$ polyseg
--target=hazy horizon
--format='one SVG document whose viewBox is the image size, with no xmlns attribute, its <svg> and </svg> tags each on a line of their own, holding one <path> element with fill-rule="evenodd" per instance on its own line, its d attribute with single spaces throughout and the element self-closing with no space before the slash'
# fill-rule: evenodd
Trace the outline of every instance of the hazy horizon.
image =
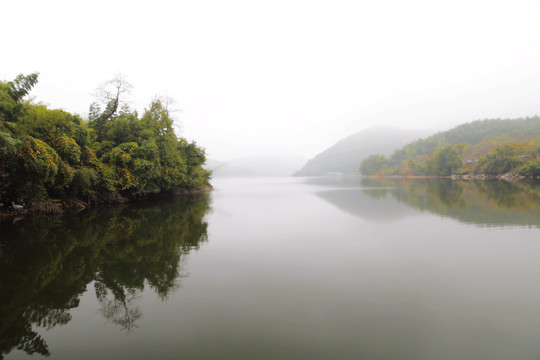
<svg viewBox="0 0 540 360">
<path fill-rule="evenodd" d="M 444 130 L 478 119 L 527 117 L 540 114 L 540 25 L 537 20 L 540 13 L 540 3 L 533 1 L 458 1 L 447 3 L 425 1 L 360 3 L 352 1 L 277 1 L 265 3 L 245 1 L 155 2 L 151 4 L 122 1 L 77 3 L 56 0 L 48 2 L 9 2 L 4 5 L 4 26 L 14 33 L 3 40 L 6 53 L 0 60 L 0 80 L 11 80 L 20 73 L 40 72 L 39 82 L 30 94 L 37 101 L 75 113 L 86 114 L 96 88 L 120 72 L 134 88 L 127 101 L 141 113 L 155 95 L 165 95 L 175 100 L 175 116 L 181 128 L 181 135 L 205 148 L 210 159 L 227 160 L 256 154 L 295 155 L 311 158 L 344 137 L 372 126 L 384 124 L 402 128 Z"/>
<path fill-rule="evenodd" d="M 312 159 L 321 153 L 333 147 L 338 143 L 358 133 L 365 132 L 372 133 L 378 137 L 383 135 L 384 131 L 389 129 L 414 132 L 422 129 L 415 129 L 396 126 L 385 124 L 379 124 L 377 125 L 369 126 L 358 131 L 348 134 L 343 137 L 338 139 L 332 143 L 322 144 L 319 151 L 310 155 L 300 155 L 292 152 L 290 153 L 263 153 L 245 154 L 228 158 L 208 157 L 209 160 L 215 160 L 221 162 L 234 162 L 247 160 L 271 158 L 272 159 L 297 159 L 301 158 L 306 162 L 311 159 Z M 417 138 L 422 138 L 436 133 L 445 129 L 437 129 L 434 128 L 430 129 L 424 129 L 425 131 L 424 136 L 420 136 Z M 401 147 L 396 144 L 396 149 Z"/>
</svg>

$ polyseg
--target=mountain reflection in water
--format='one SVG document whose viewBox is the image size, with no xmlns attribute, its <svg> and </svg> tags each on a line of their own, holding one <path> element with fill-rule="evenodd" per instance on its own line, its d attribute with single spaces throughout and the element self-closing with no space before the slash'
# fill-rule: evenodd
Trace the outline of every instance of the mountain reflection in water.
<svg viewBox="0 0 540 360">
<path fill-rule="evenodd" d="M 327 178 L 311 178 L 310 183 L 318 184 L 334 185 L 332 189 L 317 192 L 318 196 L 346 212 L 365 219 L 377 222 L 390 222 L 417 215 L 419 211 L 427 211 L 441 216 L 453 218 L 461 222 L 482 226 L 540 226 L 540 183 L 523 181 L 514 183 L 502 181 L 454 181 L 447 179 L 379 179 L 352 177 L 331 177 Z"/>
<path fill-rule="evenodd" d="M 108 321 L 127 331 L 133 330 L 141 313 L 137 303 L 137 295 L 149 286 L 160 298 L 165 299 L 178 288 L 182 258 L 193 249 L 198 249 L 201 243 L 207 241 L 207 224 L 203 219 L 208 209 L 209 199 L 205 196 L 152 203 L 144 203 L 115 208 L 102 208 L 93 212 L 59 218 L 46 217 L 12 224 L 1 224 L 2 242 L 0 246 L 0 358 L 16 349 L 32 354 L 50 355 L 47 343 L 33 328 L 38 327 L 47 329 L 66 324 L 71 320 L 70 310 L 79 306 L 80 297 L 86 290 L 88 284 L 92 282 L 101 307 L 100 312 Z"/>
</svg>

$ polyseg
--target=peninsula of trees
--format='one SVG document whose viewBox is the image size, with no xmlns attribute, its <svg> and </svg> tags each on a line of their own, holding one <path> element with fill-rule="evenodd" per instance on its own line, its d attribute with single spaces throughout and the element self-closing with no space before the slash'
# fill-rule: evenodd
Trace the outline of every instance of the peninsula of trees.
<svg viewBox="0 0 540 360">
<path fill-rule="evenodd" d="M 68 201 L 97 202 L 107 202 L 146 194 L 208 188 L 211 173 L 202 167 L 206 159 L 204 149 L 176 135 L 173 128 L 173 120 L 165 100 L 155 98 L 141 116 L 122 102 L 122 97 L 130 86 L 119 77 L 106 84 L 100 93 L 101 105 L 97 102 L 91 105 L 87 120 L 63 110 L 51 109 L 47 106 L 25 99 L 38 80 L 38 74 L 25 75 L 20 75 L 12 81 L 0 81 L 0 204 L 6 206 L 25 203 L 27 207 L 45 202 L 57 204 Z"/>
<path fill-rule="evenodd" d="M 411 143 L 397 150 L 389 157 L 382 155 L 372 155 L 364 159 L 361 164 L 360 170 L 363 175 L 398 176 L 449 176 L 454 175 L 466 177 L 499 177 L 508 174 L 520 177 L 540 177 L 540 117 L 531 117 L 511 120 L 480 120 L 458 126 L 454 128 Z"/>
</svg>

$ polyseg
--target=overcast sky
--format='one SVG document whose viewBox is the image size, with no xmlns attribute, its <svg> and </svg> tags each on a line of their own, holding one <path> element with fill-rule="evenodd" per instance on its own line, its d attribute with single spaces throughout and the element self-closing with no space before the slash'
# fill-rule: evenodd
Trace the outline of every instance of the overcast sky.
<svg viewBox="0 0 540 360">
<path fill-rule="evenodd" d="M 156 94 L 173 98 L 179 111 L 175 115 L 182 127 L 181 134 L 206 148 L 209 157 L 221 160 L 252 154 L 294 154 L 312 157 L 341 138 L 375 124 L 390 124 L 408 128 L 446 129 L 458 124 L 482 118 L 508 118 L 540 114 L 540 1 L 413 1 L 294 1 L 226 1 L 158 1 L 31 1 L 20 0 L 3 2 L 1 14 L 3 32 L 0 59 L 0 80 L 10 80 L 20 73 L 40 72 L 40 81 L 31 95 L 50 106 L 85 115 L 96 87 L 118 73 L 123 73 L 134 87 L 129 99 L 133 107 L 142 111 Z"/>
</svg>

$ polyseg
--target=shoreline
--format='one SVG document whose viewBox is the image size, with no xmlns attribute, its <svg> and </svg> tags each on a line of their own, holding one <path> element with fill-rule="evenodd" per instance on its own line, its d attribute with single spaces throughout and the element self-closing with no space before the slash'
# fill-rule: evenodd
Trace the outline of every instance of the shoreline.
<svg viewBox="0 0 540 360">
<path fill-rule="evenodd" d="M 368 178 L 379 179 L 447 179 L 456 180 L 477 181 L 496 180 L 500 180 L 512 182 L 524 180 L 539 180 L 540 176 L 529 176 L 519 175 L 513 172 L 502 174 L 497 175 L 477 174 L 454 174 L 445 176 L 423 175 L 382 175 L 364 176 Z"/>
<path fill-rule="evenodd" d="M 115 192 L 99 195 L 91 195 L 85 200 L 76 197 L 63 199 L 56 199 L 48 198 L 26 205 L 4 205 L 0 210 L 0 223 L 10 219 L 17 220 L 35 215 L 58 215 L 66 213 L 75 213 L 103 205 L 116 205 L 132 203 L 143 201 L 148 201 L 166 199 L 170 199 L 179 196 L 190 196 L 212 192 L 213 188 L 208 186 L 208 188 L 190 189 L 181 189 L 170 191 L 164 191 L 156 193 L 132 194 L 125 195 Z"/>
</svg>

